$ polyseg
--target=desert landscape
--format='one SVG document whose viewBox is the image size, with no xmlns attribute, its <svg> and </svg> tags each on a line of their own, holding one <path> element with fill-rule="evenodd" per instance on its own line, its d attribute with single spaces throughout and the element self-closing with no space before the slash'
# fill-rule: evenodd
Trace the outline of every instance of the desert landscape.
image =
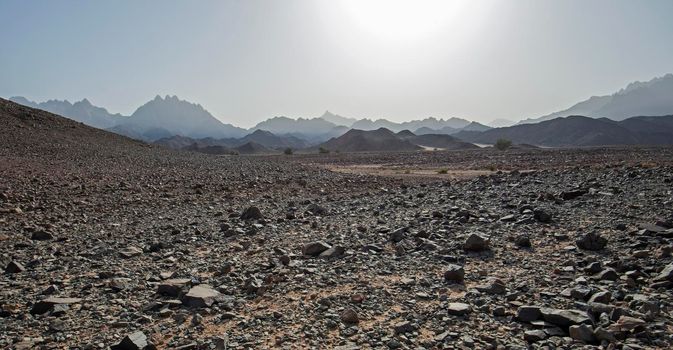
<svg viewBox="0 0 673 350">
<path fill-rule="evenodd" d="M 583 149 L 495 149 L 337 154 L 253 155 L 212 155 L 173 150 L 139 142 L 2 99 L 0 142 L 0 246 L 2 254 L 0 346 L 9 348 L 226 349 L 265 348 L 481 348 L 488 349 L 600 347 L 626 349 L 667 348 L 672 346 L 673 226 L 673 149 L 668 147 L 610 147 Z"/>
<path fill-rule="evenodd" d="M 302 349 L 369 350 L 640 350 L 673 349 L 673 39 L 672 0 L 244 0 L 97 0 L 1 0 L 0 5 L 0 299 L 0 350 L 211 350 Z"/>
</svg>

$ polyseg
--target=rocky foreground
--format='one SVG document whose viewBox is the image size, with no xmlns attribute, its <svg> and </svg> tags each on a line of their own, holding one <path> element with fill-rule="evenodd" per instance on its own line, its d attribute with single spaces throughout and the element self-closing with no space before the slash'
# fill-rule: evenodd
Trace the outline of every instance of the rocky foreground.
<svg viewBox="0 0 673 350">
<path fill-rule="evenodd" d="M 653 349 L 673 347 L 673 149 L 628 149 L 423 152 L 387 154 L 267 157 L 213 156 L 170 151 L 147 146 L 28 109 L 0 103 L 0 122 L 9 126 L 0 131 L 0 264 L 0 348 L 231 349 L 284 348 L 495 349 L 556 348 Z M 326 166 L 350 162 L 384 164 L 399 168 L 432 164 L 447 169 L 492 169 L 490 174 L 463 179 L 435 177 L 386 177 L 325 171 Z"/>
</svg>

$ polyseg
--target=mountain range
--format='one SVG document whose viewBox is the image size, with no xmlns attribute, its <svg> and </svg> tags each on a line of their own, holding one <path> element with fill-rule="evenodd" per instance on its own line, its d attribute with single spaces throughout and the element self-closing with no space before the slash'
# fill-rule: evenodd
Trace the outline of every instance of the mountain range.
<svg viewBox="0 0 673 350">
<path fill-rule="evenodd" d="M 572 115 L 580 115 L 598 118 L 606 118 L 619 121 L 630 117 L 646 115 L 655 116 L 673 114 L 673 74 L 666 74 L 665 76 L 656 78 L 646 82 L 633 82 L 612 95 L 600 96 L 595 96 L 574 105 L 567 109 L 540 117 L 522 120 L 518 124 L 526 124 L 535 123 L 560 117 L 566 117 Z"/>
<path fill-rule="evenodd" d="M 37 103 L 22 97 L 11 97 L 14 102 L 67 117 L 85 124 L 148 142 L 154 142 L 158 140 L 169 145 L 179 144 L 181 149 L 196 143 L 198 147 L 215 146 L 234 148 L 251 142 L 271 150 L 308 148 L 338 139 L 344 135 L 356 139 L 362 134 L 355 132 L 348 134 L 351 130 L 378 131 L 371 135 L 372 139 L 391 136 L 379 130 L 385 129 L 394 134 L 407 130 L 416 136 L 429 135 L 454 135 L 466 141 L 481 143 L 491 143 L 500 138 L 509 138 L 516 142 L 547 146 L 581 146 L 603 144 L 664 143 L 654 131 L 648 131 L 655 139 L 647 139 L 639 128 L 645 117 L 624 123 L 614 123 L 627 120 L 632 116 L 647 115 L 654 116 L 673 115 L 673 73 L 645 82 L 635 82 L 611 95 L 592 97 L 567 109 L 544 116 L 525 120 L 514 126 L 506 126 L 512 123 L 506 120 L 494 120 L 489 126 L 457 117 L 445 119 L 432 117 L 399 123 L 383 119 L 358 119 L 346 117 L 327 111 L 319 117 L 295 119 L 283 116 L 269 118 L 248 129 L 224 123 L 210 113 L 200 105 L 182 100 L 175 96 L 158 96 L 141 106 L 130 116 L 109 113 L 105 108 L 96 106 L 86 99 L 76 102 L 53 100 Z M 531 124 L 540 124 L 546 121 L 555 121 L 551 124 L 522 128 L 518 127 Z M 395 144 L 390 148 L 405 148 L 394 146 L 410 140 L 390 140 Z M 653 126 L 652 122 L 648 120 L 650 124 L 644 125 L 645 129 Z"/>
</svg>

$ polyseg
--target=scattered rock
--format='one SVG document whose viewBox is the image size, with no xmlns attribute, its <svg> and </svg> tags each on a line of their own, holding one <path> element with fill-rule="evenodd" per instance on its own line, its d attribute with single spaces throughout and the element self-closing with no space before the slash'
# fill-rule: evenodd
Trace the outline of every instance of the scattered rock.
<svg viewBox="0 0 673 350">
<path fill-rule="evenodd" d="M 317 256 L 321 254 L 323 252 L 331 248 L 331 246 L 321 241 L 314 241 L 316 242 L 306 243 L 302 249 L 302 254 L 306 256 Z"/>
<path fill-rule="evenodd" d="M 463 246 L 464 249 L 468 251 L 483 251 L 489 249 L 489 238 L 481 233 L 471 233 L 467 238 Z"/>
<path fill-rule="evenodd" d="M 586 313 L 578 310 L 568 310 L 545 308 L 540 309 L 543 319 L 548 322 L 556 325 L 560 327 L 566 328 L 572 325 L 587 324 L 592 324 L 591 320 Z"/>
<path fill-rule="evenodd" d="M 462 303 L 456 302 L 451 302 L 453 303 L 449 303 L 447 310 L 450 315 L 460 316 L 464 315 L 469 314 L 472 310 L 469 304 Z"/>
<path fill-rule="evenodd" d="M 6 274 L 10 274 L 19 273 L 25 271 L 25 267 L 23 265 L 16 261 L 10 261 L 7 266 L 6 265 L 5 272 Z"/>
<path fill-rule="evenodd" d="M 405 321 L 401 321 L 403 322 L 399 322 L 394 325 L 394 330 L 395 334 L 401 334 L 413 332 L 414 328 L 411 322 Z"/>
<path fill-rule="evenodd" d="M 111 347 L 112 350 L 140 350 L 148 348 L 148 343 L 146 335 L 142 331 L 138 331 L 128 335 L 124 337 L 120 343 Z"/>
<path fill-rule="evenodd" d="M 354 310 L 349 308 L 343 311 L 340 316 L 341 321 L 347 324 L 356 324 L 359 322 L 359 318 L 357 312 Z"/>
<path fill-rule="evenodd" d="M 245 221 L 260 220 L 264 218 L 259 208 L 255 207 L 256 206 L 252 206 L 245 209 L 240 216 L 240 219 Z"/>
<path fill-rule="evenodd" d="M 53 297 L 49 297 L 49 298 L 36 302 L 33 306 L 31 310 L 31 314 L 44 314 L 48 312 L 53 311 L 57 305 L 68 305 L 75 304 L 81 302 L 81 298 L 71 298 Z"/>
<path fill-rule="evenodd" d="M 210 307 L 220 297 L 220 293 L 215 290 L 211 287 L 207 285 L 198 285 L 191 288 L 187 294 L 183 298 L 183 304 L 189 307 L 202 308 L 206 307 Z"/>
<path fill-rule="evenodd" d="M 521 248 L 529 248 L 531 247 L 531 243 L 530 238 L 528 235 L 518 235 L 515 239 L 515 245 Z"/>
<path fill-rule="evenodd" d="M 157 290 L 157 294 L 164 295 L 176 298 L 181 296 L 184 292 L 187 286 L 191 283 L 191 279 L 185 279 L 170 279 L 162 281 L 158 286 Z"/>
<path fill-rule="evenodd" d="M 581 237 L 577 239 L 576 243 L 579 248 L 586 250 L 592 251 L 596 251 L 604 249 L 608 242 L 606 238 L 602 237 L 599 233 L 593 232 L 588 232 L 588 233 L 581 235 Z"/>
<path fill-rule="evenodd" d="M 529 322 L 537 320 L 542 317 L 541 308 L 537 306 L 520 306 L 517 310 L 517 319 L 524 322 Z"/>
<path fill-rule="evenodd" d="M 37 230 L 39 231 L 34 231 L 31 236 L 31 239 L 34 240 L 39 240 L 41 241 L 46 240 L 50 240 L 54 238 L 52 234 L 46 231 L 42 230 Z"/>
<path fill-rule="evenodd" d="M 449 264 L 447 267 L 446 271 L 444 273 L 444 278 L 446 281 L 453 282 L 462 283 L 464 279 L 465 273 L 464 269 L 462 266 L 454 264 Z"/>
<path fill-rule="evenodd" d="M 475 288 L 481 292 L 484 292 L 490 294 L 504 294 L 506 291 L 506 287 L 503 281 L 499 279 L 494 277 L 490 277 L 482 284 L 475 286 Z"/>
<path fill-rule="evenodd" d="M 573 325 L 569 327 L 569 334 L 571 338 L 581 341 L 589 343 L 595 341 L 594 333 L 592 327 L 585 324 L 581 324 L 579 325 Z"/>
</svg>

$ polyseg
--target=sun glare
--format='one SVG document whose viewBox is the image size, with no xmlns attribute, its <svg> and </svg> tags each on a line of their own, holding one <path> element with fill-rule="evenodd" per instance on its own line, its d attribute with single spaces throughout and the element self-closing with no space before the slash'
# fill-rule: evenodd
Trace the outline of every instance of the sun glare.
<svg viewBox="0 0 673 350">
<path fill-rule="evenodd" d="M 466 20 L 461 15 L 467 3 L 462 1 L 450 0 L 422 0 L 418 1 L 396 0 L 362 0 L 358 1 L 348 0 L 341 3 L 345 13 L 359 28 L 363 35 L 369 35 L 374 36 L 376 40 L 398 43 L 418 40 L 422 40 L 448 28 L 456 30 L 460 23 Z"/>
</svg>

